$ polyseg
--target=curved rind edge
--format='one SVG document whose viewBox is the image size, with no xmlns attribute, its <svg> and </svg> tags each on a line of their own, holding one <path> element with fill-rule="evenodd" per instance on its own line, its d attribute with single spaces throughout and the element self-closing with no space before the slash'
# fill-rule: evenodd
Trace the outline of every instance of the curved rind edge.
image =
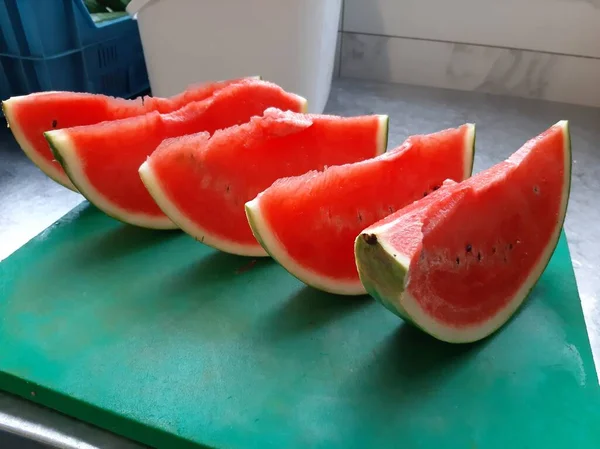
<svg viewBox="0 0 600 449">
<path fill-rule="evenodd" d="M 431 319 L 423 312 L 418 303 L 408 292 L 404 291 L 404 277 L 402 287 L 395 294 L 398 299 L 393 298 L 392 307 L 397 307 L 400 303 L 403 310 L 391 310 L 437 339 L 451 343 L 471 343 L 487 337 L 501 328 L 515 313 L 527 298 L 537 283 L 549 263 L 559 241 L 562 228 L 564 224 L 570 194 L 572 162 L 571 141 L 568 121 L 563 120 L 553 126 L 562 126 L 564 138 L 565 169 L 562 200 L 560 209 L 561 216 L 556 225 L 554 232 L 541 256 L 537 265 L 532 269 L 530 274 L 519 290 L 508 303 L 507 306 L 489 320 L 476 326 L 458 329 L 440 323 Z M 369 286 L 370 280 L 366 280 L 367 291 L 389 309 L 389 304 L 384 304 L 391 298 L 383 298 L 372 282 Z M 382 244 L 383 239 L 379 236 L 378 243 L 388 258 L 392 258 L 391 251 Z M 408 271 L 411 268 L 407 265 L 401 265 Z M 361 263 L 357 257 L 357 265 Z M 378 284 L 377 288 L 381 288 Z M 406 314 L 406 318 L 402 315 Z"/>
<path fill-rule="evenodd" d="M 61 173 L 56 167 L 38 154 L 23 132 L 17 120 L 14 120 L 12 108 L 12 103 L 19 98 L 25 98 L 25 95 L 20 97 L 12 97 L 2 102 L 2 108 L 7 124 L 19 146 L 31 162 L 42 172 L 51 179 L 64 187 L 78 193 L 78 190 L 66 174 Z M 48 150 L 51 151 L 50 147 Z"/>
<path fill-rule="evenodd" d="M 469 178 L 472 174 L 474 166 L 474 161 L 476 149 L 476 125 L 472 123 L 467 123 L 468 129 L 466 137 L 466 143 L 465 148 L 467 156 L 467 160 L 471 163 L 466 168 L 464 175 L 464 179 Z"/>
<path fill-rule="evenodd" d="M 269 255 L 283 267 L 288 272 L 302 282 L 312 287 L 329 293 L 348 296 L 353 296 L 364 295 L 366 291 L 360 281 L 353 283 L 347 283 L 320 275 L 309 271 L 295 262 L 280 244 L 264 218 L 260 209 L 260 193 L 259 196 L 245 204 L 245 209 L 249 224 L 255 237 Z"/>
<path fill-rule="evenodd" d="M 378 130 L 377 139 L 376 156 L 380 155 L 386 152 L 387 150 L 389 135 L 389 115 L 378 115 Z"/>
<path fill-rule="evenodd" d="M 157 218 L 149 217 L 144 214 L 132 214 L 113 204 L 106 200 L 92 185 L 87 182 L 87 178 L 80 166 L 79 159 L 67 133 L 62 130 L 47 131 L 43 134 L 48 142 L 56 160 L 60 163 L 68 177 L 82 195 L 92 204 L 107 215 L 121 222 L 132 225 L 151 229 L 164 230 L 177 229 L 176 225 L 166 216 Z"/>
<path fill-rule="evenodd" d="M 242 256 L 257 257 L 267 257 L 268 255 L 260 245 L 242 245 L 215 236 L 200 227 L 191 220 L 175 206 L 164 191 L 148 159 L 140 167 L 138 172 L 143 183 L 151 196 L 159 207 L 171 221 L 187 234 L 199 242 L 226 253 Z"/>
</svg>

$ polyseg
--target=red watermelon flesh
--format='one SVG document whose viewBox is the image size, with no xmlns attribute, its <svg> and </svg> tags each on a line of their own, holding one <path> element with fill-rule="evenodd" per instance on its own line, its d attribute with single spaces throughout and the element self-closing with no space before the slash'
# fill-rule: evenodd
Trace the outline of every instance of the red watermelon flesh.
<svg viewBox="0 0 600 449">
<path fill-rule="evenodd" d="M 223 251 L 240 255 L 262 256 L 266 254 L 251 232 L 244 210 L 244 204 L 281 177 L 297 175 L 312 170 L 322 170 L 327 166 L 358 161 L 373 157 L 384 152 L 387 144 L 387 116 L 371 116 L 345 117 L 293 113 L 270 108 L 260 117 L 254 117 L 249 123 L 219 131 L 211 137 L 204 133 L 164 141 L 140 169 L 140 175 L 159 206 L 180 227 L 198 240 Z"/>
<path fill-rule="evenodd" d="M 396 149 L 373 159 L 348 165 L 332 167 L 321 173 L 313 172 L 303 176 L 279 180 L 246 205 L 247 215 L 253 231 L 268 253 L 293 275 L 311 286 L 334 293 L 349 295 L 365 294 L 365 290 L 359 279 L 354 258 L 354 239 L 365 227 L 439 188 L 445 179 L 463 180 L 471 174 L 475 131 L 474 125 L 467 124 L 460 127 L 441 131 L 433 134 L 412 136 Z"/>
<path fill-rule="evenodd" d="M 570 189 L 571 155 L 568 122 L 562 121 L 528 142 L 508 159 L 459 184 L 448 184 L 433 195 L 393 214 L 363 231 L 356 241 L 356 260 L 362 281 L 368 292 L 391 310 L 441 340 L 452 342 L 471 342 L 485 337 L 501 327 L 519 307 L 544 270 L 557 244 L 566 211 Z"/>
<path fill-rule="evenodd" d="M 204 131 L 212 133 L 219 129 L 246 122 L 253 116 L 262 114 L 270 106 L 297 111 L 304 110 L 306 102 L 304 98 L 286 92 L 275 84 L 253 79 L 233 84 L 215 92 L 213 96 L 200 102 L 193 102 L 170 114 L 150 113 L 135 117 L 96 124 L 46 132 L 46 136 L 55 154 L 72 181 L 87 199 L 109 215 L 127 223 L 149 228 L 173 228 L 173 224 L 156 204 L 144 186 L 138 174 L 139 167 L 164 139 Z"/>
<path fill-rule="evenodd" d="M 172 112 L 193 101 L 200 101 L 210 97 L 215 91 L 240 80 L 229 80 L 192 85 L 184 92 L 170 98 L 147 97 L 128 100 L 96 94 L 60 91 L 35 93 L 28 95 L 9 98 L 2 103 L 5 116 L 15 138 L 24 152 L 46 175 L 68 188 L 77 190 L 54 157 L 43 134 L 47 130 L 67 128 L 136 116 L 155 111 L 162 113 Z"/>
</svg>

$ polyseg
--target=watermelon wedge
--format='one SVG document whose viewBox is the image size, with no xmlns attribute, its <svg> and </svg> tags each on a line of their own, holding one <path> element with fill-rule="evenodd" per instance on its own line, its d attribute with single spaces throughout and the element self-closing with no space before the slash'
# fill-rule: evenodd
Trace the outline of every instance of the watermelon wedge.
<svg viewBox="0 0 600 449">
<path fill-rule="evenodd" d="M 323 172 L 313 172 L 297 177 L 281 179 L 246 204 L 247 217 L 255 235 L 267 252 L 294 276 L 313 287 L 336 294 L 353 295 L 364 294 L 365 290 L 359 279 L 354 258 L 354 242 L 357 235 L 367 226 L 437 189 L 445 179 L 463 180 L 471 174 L 473 160 L 475 129 L 474 125 L 466 124 L 460 127 L 444 130 L 433 134 L 412 136 L 396 149 L 373 159 L 343 166 L 331 167 Z"/>
<path fill-rule="evenodd" d="M 219 131 L 209 138 L 207 132 L 164 141 L 140 168 L 140 176 L 155 200 L 169 218 L 197 240 L 226 252 L 240 255 L 255 256 L 267 255 L 252 233 L 245 215 L 244 204 L 281 177 L 302 174 L 310 170 L 322 170 L 327 166 L 358 161 L 373 157 L 384 152 L 387 145 L 388 117 L 379 115 L 352 117 L 301 114 L 270 108 L 262 116 L 253 118 L 249 123 Z"/>
<path fill-rule="evenodd" d="M 211 133 L 219 129 L 246 122 L 253 116 L 262 114 L 270 105 L 284 110 L 303 111 L 306 106 L 306 99 L 286 92 L 277 85 L 264 81 L 252 79 L 238 82 L 217 91 L 210 97 L 200 102 L 193 102 L 170 114 L 150 113 L 135 117 L 96 124 L 46 132 L 45 135 L 56 157 L 80 192 L 92 203 L 109 215 L 124 222 L 143 227 L 162 229 L 176 227 L 156 204 L 144 186 L 138 174 L 139 167 L 164 139 L 204 131 Z"/>
<path fill-rule="evenodd" d="M 361 279 L 368 292 L 392 311 L 440 340 L 457 343 L 476 341 L 489 335 L 502 326 L 520 306 L 544 270 L 556 246 L 564 220 L 570 191 L 571 167 L 571 152 L 568 122 L 562 121 L 527 143 L 507 160 L 488 169 L 459 184 L 448 182 L 434 194 L 403 209 L 364 230 L 356 240 L 356 260 Z"/>
<path fill-rule="evenodd" d="M 191 86 L 183 92 L 171 98 L 147 97 L 129 100 L 96 94 L 58 91 L 54 92 L 43 92 L 9 98 L 1 104 L 8 124 L 17 142 L 28 157 L 43 172 L 52 179 L 72 190 L 77 190 L 54 157 L 43 134 L 46 131 L 96 123 L 136 116 L 155 111 L 162 113 L 172 112 L 193 101 L 200 101 L 209 97 L 216 91 L 240 79 L 198 84 Z"/>
</svg>

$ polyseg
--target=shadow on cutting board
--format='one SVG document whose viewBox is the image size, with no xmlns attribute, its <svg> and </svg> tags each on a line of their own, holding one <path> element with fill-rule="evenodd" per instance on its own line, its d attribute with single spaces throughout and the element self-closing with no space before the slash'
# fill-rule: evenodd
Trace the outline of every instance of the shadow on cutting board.
<svg viewBox="0 0 600 449">
<path fill-rule="evenodd" d="M 84 241 L 80 246 L 78 259 L 83 263 L 92 263 L 97 262 L 102 263 L 125 256 L 130 256 L 140 250 L 148 249 L 157 244 L 164 242 L 169 239 L 183 235 L 180 230 L 157 230 L 147 229 L 119 223 L 117 227 L 108 230 L 93 238 L 88 241 Z"/>
<path fill-rule="evenodd" d="M 271 311 L 264 319 L 262 323 L 263 335 L 276 339 L 293 337 L 300 333 L 314 331 L 357 311 L 373 301 L 369 296 L 348 297 L 327 293 L 305 285 Z"/>
<path fill-rule="evenodd" d="M 434 394 L 437 387 L 451 377 L 454 370 L 459 369 L 464 362 L 479 352 L 494 337 L 470 344 L 450 344 L 438 340 L 409 324 L 403 323 L 372 350 L 372 357 L 354 372 L 347 387 L 352 390 L 358 386 L 373 392 L 372 400 L 376 403 L 396 404 L 418 400 L 427 394 Z"/>
</svg>

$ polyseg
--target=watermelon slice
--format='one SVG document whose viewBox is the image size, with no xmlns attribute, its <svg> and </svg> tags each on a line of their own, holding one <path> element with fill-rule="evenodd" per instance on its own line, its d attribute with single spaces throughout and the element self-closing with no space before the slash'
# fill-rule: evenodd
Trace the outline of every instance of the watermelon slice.
<svg viewBox="0 0 600 449">
<path fill-rule="evenodd" d="M 373 157 L 385 151 L 387 144 L 387 116 L 372 115 L 346 118 L 333 116 L 300 114 L 269 108 L 262 117 L 254 117 L 249 123 L 216 132 L 210 139 L 206 132 L 163 142 L 140 168 L 140 175 L 155 200 L 167 215 L 185 231 L 200 241 L 223 251 L 240 255 L 262 256 L 267 255 L 250 230 L 244 209 L 244 204 L 281 177 L 302 174 L 310 170 L 323 170 L 326 166 L 358 161 Z"/>
<path fill-rule="evenodd" d="M 270 106 L 297 111 L 305 110 L 306 102 L 304 98 L 286 92 L 278 86 L 268 82 L 252 79 L 230 85 L 214 93 L 211 97 L 199 102 L 193 102 L 170 114 L 151 113 L 121 120 L 46 132 L 46 136 L 55 154 L 56 159 L 60 161 L 72 181 L 88 200 L 106 213 L 124 222 L 139 226 L 159 229 L 176 227 L 154 202 L 138 175 L 139 167 L 164 139 L 204 131 L 211 133 L 219 129 L 246 122 L 254 115 L 260 115 Z"/>
<path fill-rule="evenodd" d="M 520 306 L 544 270 L 556 246 L 565 216 L 570 189 L 571 167 L 571 154 L 568 122 L 561 121 L 539 136 L 531 140 L 507 160 L 459 184 L 448 183 L 432 195 L 405 208 L 364 230 L 356 240 L 356 260 L 361 279 L 368 292 L 389 309 L 439 339 L 448 342 L 471 342 L 484 338 L 502 326 Z"/>
<path fill-rule="evenodd" d="M 170 98 L 146 97 L 129 100 L 96 94 L 72 92 L 43 92 L 9 98 L 2 103 L 3 111 L 14 136 L 21 148 L 33 163 L 37 165 L 45 174 L 57 182 L 75 191 L 77 190 L 54 157 L 43 135 L 44 131 L 98 123 L 104 121 L 114 120 L 141 115 L 153 111 L 164 113 L 172 112 L 193 101 L 199 101 L 209 97 L 216 91 L 232 83 L 239 81 L 238 79 L 199 84 L 191 86 L 182 93 Z"/>
<path fill-rule="evenodd" d="M 354 260 L 354 239 L 365 227 L 435 190 L 448 178 L 459 181 L 471 175 L 475 135 L 475 125 L 467 124 L 457 128 L 448 129 L 433 134 L 412 136 L 396 149 L 373 159 L 349 165 L 332 167 L 321 173 L 312 172 L 302 176 L 279 180 L 246 205 L 248 219 L 254 233 L 267 252 L 292 274 L 307 284 L 328 292 L 349 295 L 365 294 L 365 290 L 359 279 Z"/>
</svg>

